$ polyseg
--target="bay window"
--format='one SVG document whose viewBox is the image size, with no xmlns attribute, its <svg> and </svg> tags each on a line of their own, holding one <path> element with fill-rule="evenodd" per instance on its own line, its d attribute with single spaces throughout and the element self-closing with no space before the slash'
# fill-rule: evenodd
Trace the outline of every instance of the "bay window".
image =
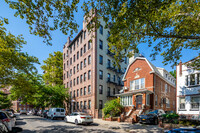
<svg viewBox="0 0 200 133">
<path fill-rule="evenodd" d="M 130 81 L 130 89 L 133 90 L 141 89 L 145 88 L 145 78 L 140 78 L 142 79 L 138 79 L 136 80 Z"/>
</svg>

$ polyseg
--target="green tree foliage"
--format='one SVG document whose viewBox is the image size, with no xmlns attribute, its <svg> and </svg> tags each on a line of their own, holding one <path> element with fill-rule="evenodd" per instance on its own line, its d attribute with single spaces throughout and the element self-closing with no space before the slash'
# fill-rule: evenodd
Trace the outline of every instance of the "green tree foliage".
<svg viewBox="0 0 200 133">
<path fill-rule="evenodd" d="M 118 99 L 115 99 L 108 101 L 105 103 L 105 108 L 104 106 L 103 111 L 104 117 L 110 117 L 110 116 L 114 117 L 119 116 L 122 111 L 123 107 L 120 103 L 120 98 L 116 98 Z"/>
<path fill-rule="evenodd" d="M 120 53 L 124 48 L 137 50 L 138 45 L 145 43 L 152 48 L 151 56 L 154 60 L 158 54 L 162 55 L 164 58 L 163 62 L 165 66 L 170 63 L 176 65 L 181 58 L 183 49 L 187 49 L 198 50 L 200 47 L 199 42 L 200 44 L 200 23 L 199 19 L 200 15 L 200 2 L 196 0 L 127 0 L 89 0 L 83 2 L 82 10 L 83 9 L 87 15 L 90 9 L 95 9 L 98 15 L 97 18 L 93 19 L 98 29 L 98 18 L 102 17 L 110 29 L 111 36 L 109 38 L 109 45 L 115 54 L 115 59 L 119 62 L 127 53 Z M 77 11 L 79 0 L 59 0 L 55 1 L 51 0 L 47 1 L 38 1 L 16 0 L 5 0 L 11 8 L 16 10 L 15 16 L 19 16 L 23 19 L 25 18 L 30 28 L 30 33 L 43 37 L 48 45 L 51 38 L 50 31 L 60 29 L 65 35 L 69 29 L 71 33 L 77 30 L 77 23 L 75 22 L 73 13 Z M 196 58 L 190 65 L 198 69 L 199 70 L 200 58 Z M 127 55 L 131 57 L 131 54 Z"/>
<path fill-rule="evenodd" d="M 21 49 L 26 42 L 24 40 L 22 36 L 15 36 L 10 33 L 6 33 L 6 29 L 2 26 L 4 25 L 6 21 L 3 21 L 1 18 L 0 20 L 0 85 L 10 85 L 19 77 L 19 73 L 33 74 L 36 70 L 35 66 L 34 65 L 35 63 L 39 64 L 38 60 L 37 58 L 33 56 L 29 56 L 28 54 L 21 51 Z"/>
<path fill-rule="evenodd" d="M 6 109 L 11 107 L 12 106 L 12 102 L 11 101 L 8 97 L 8 94 L 3 93 L 5 92 L 0 91 L 0 111 L 2 109 Z"/>
<path fill-rule="evenodd" d="M 172 71 L 170 71 L 170 73 L 176 80 L 176 70 Z"/>
<path fill-rule="evenodd" d="M 62 52 L 58 51 L 56 52 L 53 53 L 55 54 L 49 54 L 49 58 L 47 58 L 47 59 L 43 61 L 45 65 L 41 66 L 41 67 L 44 71 L 43 78 L 46 84 L 53 85 L 62 85 L 63 83 L 63 56 Z"/>
</svg>

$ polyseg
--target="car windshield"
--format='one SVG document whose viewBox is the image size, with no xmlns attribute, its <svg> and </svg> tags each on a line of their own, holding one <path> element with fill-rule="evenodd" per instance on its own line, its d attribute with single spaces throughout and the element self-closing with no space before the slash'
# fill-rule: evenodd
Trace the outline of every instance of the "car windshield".
<svg viewBox="0 0 200 133">
<path fill-rule="evenodd" d="M 2 120 L 7 118 L 6 114 L 2 112 L 0 112 L 0 119 Z"/>
<path fill-rule="evenodd" d="M 157 114 L 158 112 L 158 110 L 155 110 L 148 113 L 149 114 Z"/>
<path fill-rule="evenodd" d="M 61 109 L 61 112 L 64 112 L 64 109 Z"/>
<path fill-rule="evenodd" d="M 60 112 L 60 109 L 56 109 L 56 112 Z"/>
</svg>

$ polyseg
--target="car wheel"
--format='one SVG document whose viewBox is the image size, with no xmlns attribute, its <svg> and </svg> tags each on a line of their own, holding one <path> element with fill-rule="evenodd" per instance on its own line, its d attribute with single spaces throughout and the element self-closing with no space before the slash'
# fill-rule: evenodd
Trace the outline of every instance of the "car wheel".
<svg viewBox="0 0 200 133">
<path fill-rule="evenodd" d="M 67 123 L 68 122 L 66 117 L 65 119 L 64 117 L 64 121 Z"/>
<path fill-rule="evenodd" d="M 155 119 L 154 124 L 157 125 L 158 125 L 158 119 Z"/>
<path fill-rule="evenodd" d="M 55 117 L 51 116 L 51 120 L 54 120 L 54 118 Z"/>
<path fill-rule="evenodd" d="M 78 124 L 78 120 L 76 118 L 75 123 L 77 126 Z"/>
</svg>

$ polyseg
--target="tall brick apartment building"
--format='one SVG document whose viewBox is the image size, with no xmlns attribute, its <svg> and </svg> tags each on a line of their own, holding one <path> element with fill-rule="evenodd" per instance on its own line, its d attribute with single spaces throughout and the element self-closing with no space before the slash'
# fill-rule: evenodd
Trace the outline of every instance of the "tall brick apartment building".
<svg viewBox="0 0 200 133">
<path fill-rule="evenodd" d="M 100 110 L 104 107 L 104 103 L 108 100 L 115 97 L 115 96 L 121 89 L 123 85 L 122 79 L 123 75 L 126 70 L 128 62 L 128 60 L 126 57 L 120 64 L 121 68 L 119 70 L 114 64 L 114 60 L 113 55 L 108 49 L 108 45 L 107 39 L 109 35 L 109 30 L 104 28 L 106 23 L 101 20 L 100 28 L 95 32 L 89 32 L 87 28 L 86 29 L 87 23 L 83 20 L 83 28 L 73 40 L 68 39 L 66 44 L 64 45 L 63 52 L 63 69 L 64 69 L 63 73 L 64 83 L 65 87 L 69 88 L 72 99 L 71 102 L 71 108 L 70 112 L 77 111 L 83 111 L 87 112 L 97 118 L 102 116 L 102 111 Z"/>
<path fill-rule="evenodd" d="M 148 109 L 162 109 L 165 111 L 175 111 L 176 109 L 176 90 L 175 83 L 176 79 L 163 68 L 160 68 L 156 67 L 144 57 L 135 57 L 137 58 L 132 58 L 130 59 L 130 63 L 125 74 L 123 78 L 124 84 L 123 92 L 119 94 L 117 94 L 121 99 L 121 104 L 124 105 L 125 109 L 126 118 L 134 118 L 136 121 L 136 115 L 138 115 L 143 111 L 147 110 Z"/>
</svg>

